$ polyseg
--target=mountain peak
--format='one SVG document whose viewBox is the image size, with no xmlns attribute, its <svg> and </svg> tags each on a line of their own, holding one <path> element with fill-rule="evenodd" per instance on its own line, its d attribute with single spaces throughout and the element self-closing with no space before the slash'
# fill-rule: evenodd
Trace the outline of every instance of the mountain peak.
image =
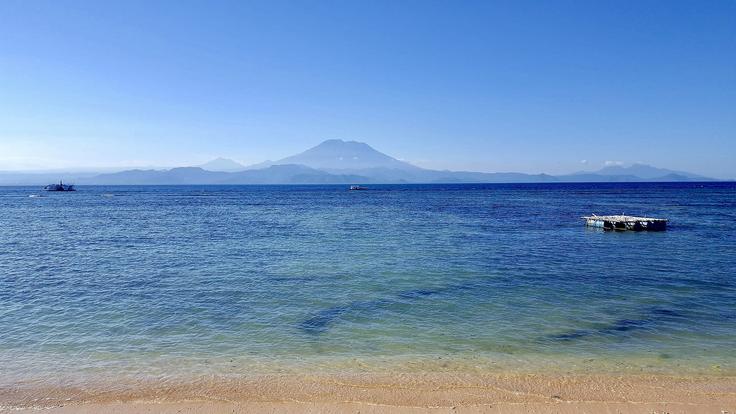
<svg viewBox="0 0 736 414">
<path fill-rule="evenodd" d="M 362 146 L 371 147 L 367 144 L 362 142 L 352 140 L 334 139 L 328 139 L 315 146 L 317 147 L 321 146 L 344 145 L 358 145 Z"/>
<path fill-rule="evenodd" d="M 329 139 L 299 154 L 285 158 L 276 162 L 276 164 L 299 164 L 319 169 L 338 170 L 355 170 L 381 168 L 385 168 L 406 170 L 419 168 L 389 156 L 376 150 L 366 143 L 355 141 L 347 141 L 340 139 Z"/>
<path fill-rule="evenodd" d="M 245 166 L 231 159 L 219 157 L 208 162 L 198 166 L 199 167 L 205 170 L 219 172 L 230 172 L 241 171 L 245 169 Z"/>
</svg>

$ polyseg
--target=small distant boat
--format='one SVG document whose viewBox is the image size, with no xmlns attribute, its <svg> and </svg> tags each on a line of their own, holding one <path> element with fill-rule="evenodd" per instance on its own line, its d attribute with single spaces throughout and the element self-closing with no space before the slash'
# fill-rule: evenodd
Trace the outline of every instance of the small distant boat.
<svg viewBox="0 0 736 414">
<path fill-rule="evenodd" d="M 348 189 L 351 191 L 364 190 L 368 190 L 368 188 L 366 187 L 361 186 L 357 185 L 353 185 Z"/>
<path fill-rule="evenodd" d="M 64 184 L 61 180 L 58 184 L 51 184 L 44 187 L 45 192 L 46 191 L 63 192 L 70 191 L 76 191 L 76 190 L 73 185 L 68 184 Z"/>
</svg>

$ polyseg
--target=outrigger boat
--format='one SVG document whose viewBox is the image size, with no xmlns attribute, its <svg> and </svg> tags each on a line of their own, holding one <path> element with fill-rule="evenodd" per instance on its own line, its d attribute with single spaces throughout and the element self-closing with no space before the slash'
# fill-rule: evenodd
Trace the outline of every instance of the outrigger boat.
<svg viewBox="0 0 736 414">
<path fill-rule="evenodd" d="M 63 184 L 62 180 L 57 184 L 51 184 L 44 187 L 45 192 L 46 191 L 57 191 L 61 192 L 70 191 L 76 191 L 73 184 L 71 185 L 67 184 Z"/>
</svg>

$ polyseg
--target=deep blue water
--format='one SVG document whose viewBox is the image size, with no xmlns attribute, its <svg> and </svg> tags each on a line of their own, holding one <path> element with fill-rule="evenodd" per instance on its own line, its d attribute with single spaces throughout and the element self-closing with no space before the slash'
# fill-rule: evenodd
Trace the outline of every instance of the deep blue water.
<svg viewBox="0 0 736 414">
<path fill-rule="evenodd" d="M 52 375 L 66 377 L 113 370 L 139 375 L 270 372 L 288 369 L 377 369 L 382 366 L 435 369 L 441 357 L 444 367 L 564 367 L 621 370 L 688 370 L 711 373 L 734 373 L 736 363 L 736 183 L 671 183 L 661 184 L 375 185 L 368 191 L 346 191 L 346 186 L 178 186 L 80 187 L 76 193 L 44 193 L 32 187 L 0 187 L 0 365 L 5 367 L 5 383 Z M 592 213 L 646 215 L 671 219 L 667 232 L 607 232 L 585 228 L 580 216 Z"/>
</svg>

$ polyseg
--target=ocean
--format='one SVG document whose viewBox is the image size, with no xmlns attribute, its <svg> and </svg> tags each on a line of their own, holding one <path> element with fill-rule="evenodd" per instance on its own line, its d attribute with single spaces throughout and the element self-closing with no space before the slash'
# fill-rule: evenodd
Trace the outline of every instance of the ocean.
<svg viewBox="0 0 736 414">
<path fill-rule="evenodd" d="M 241 376 L 261 373 L 423 371 L 643 372 L 736 375 L 736 182 L 716 183 L 494 184 L 442 185 L 373 185 L 366 191 L 347 191 L 347 186 L 80 186 L 75 193 L 46 193 L 34 187 L 3 187 L 0 193 L 0 386 L 34 383 L 81 383 L 113 376 L 170 380 L 215 375 Z M 670 219 L 666 232 L 610 232 L 585 227 L 580 217 L 591 213 L 645 215 Z"/>
</svg>

